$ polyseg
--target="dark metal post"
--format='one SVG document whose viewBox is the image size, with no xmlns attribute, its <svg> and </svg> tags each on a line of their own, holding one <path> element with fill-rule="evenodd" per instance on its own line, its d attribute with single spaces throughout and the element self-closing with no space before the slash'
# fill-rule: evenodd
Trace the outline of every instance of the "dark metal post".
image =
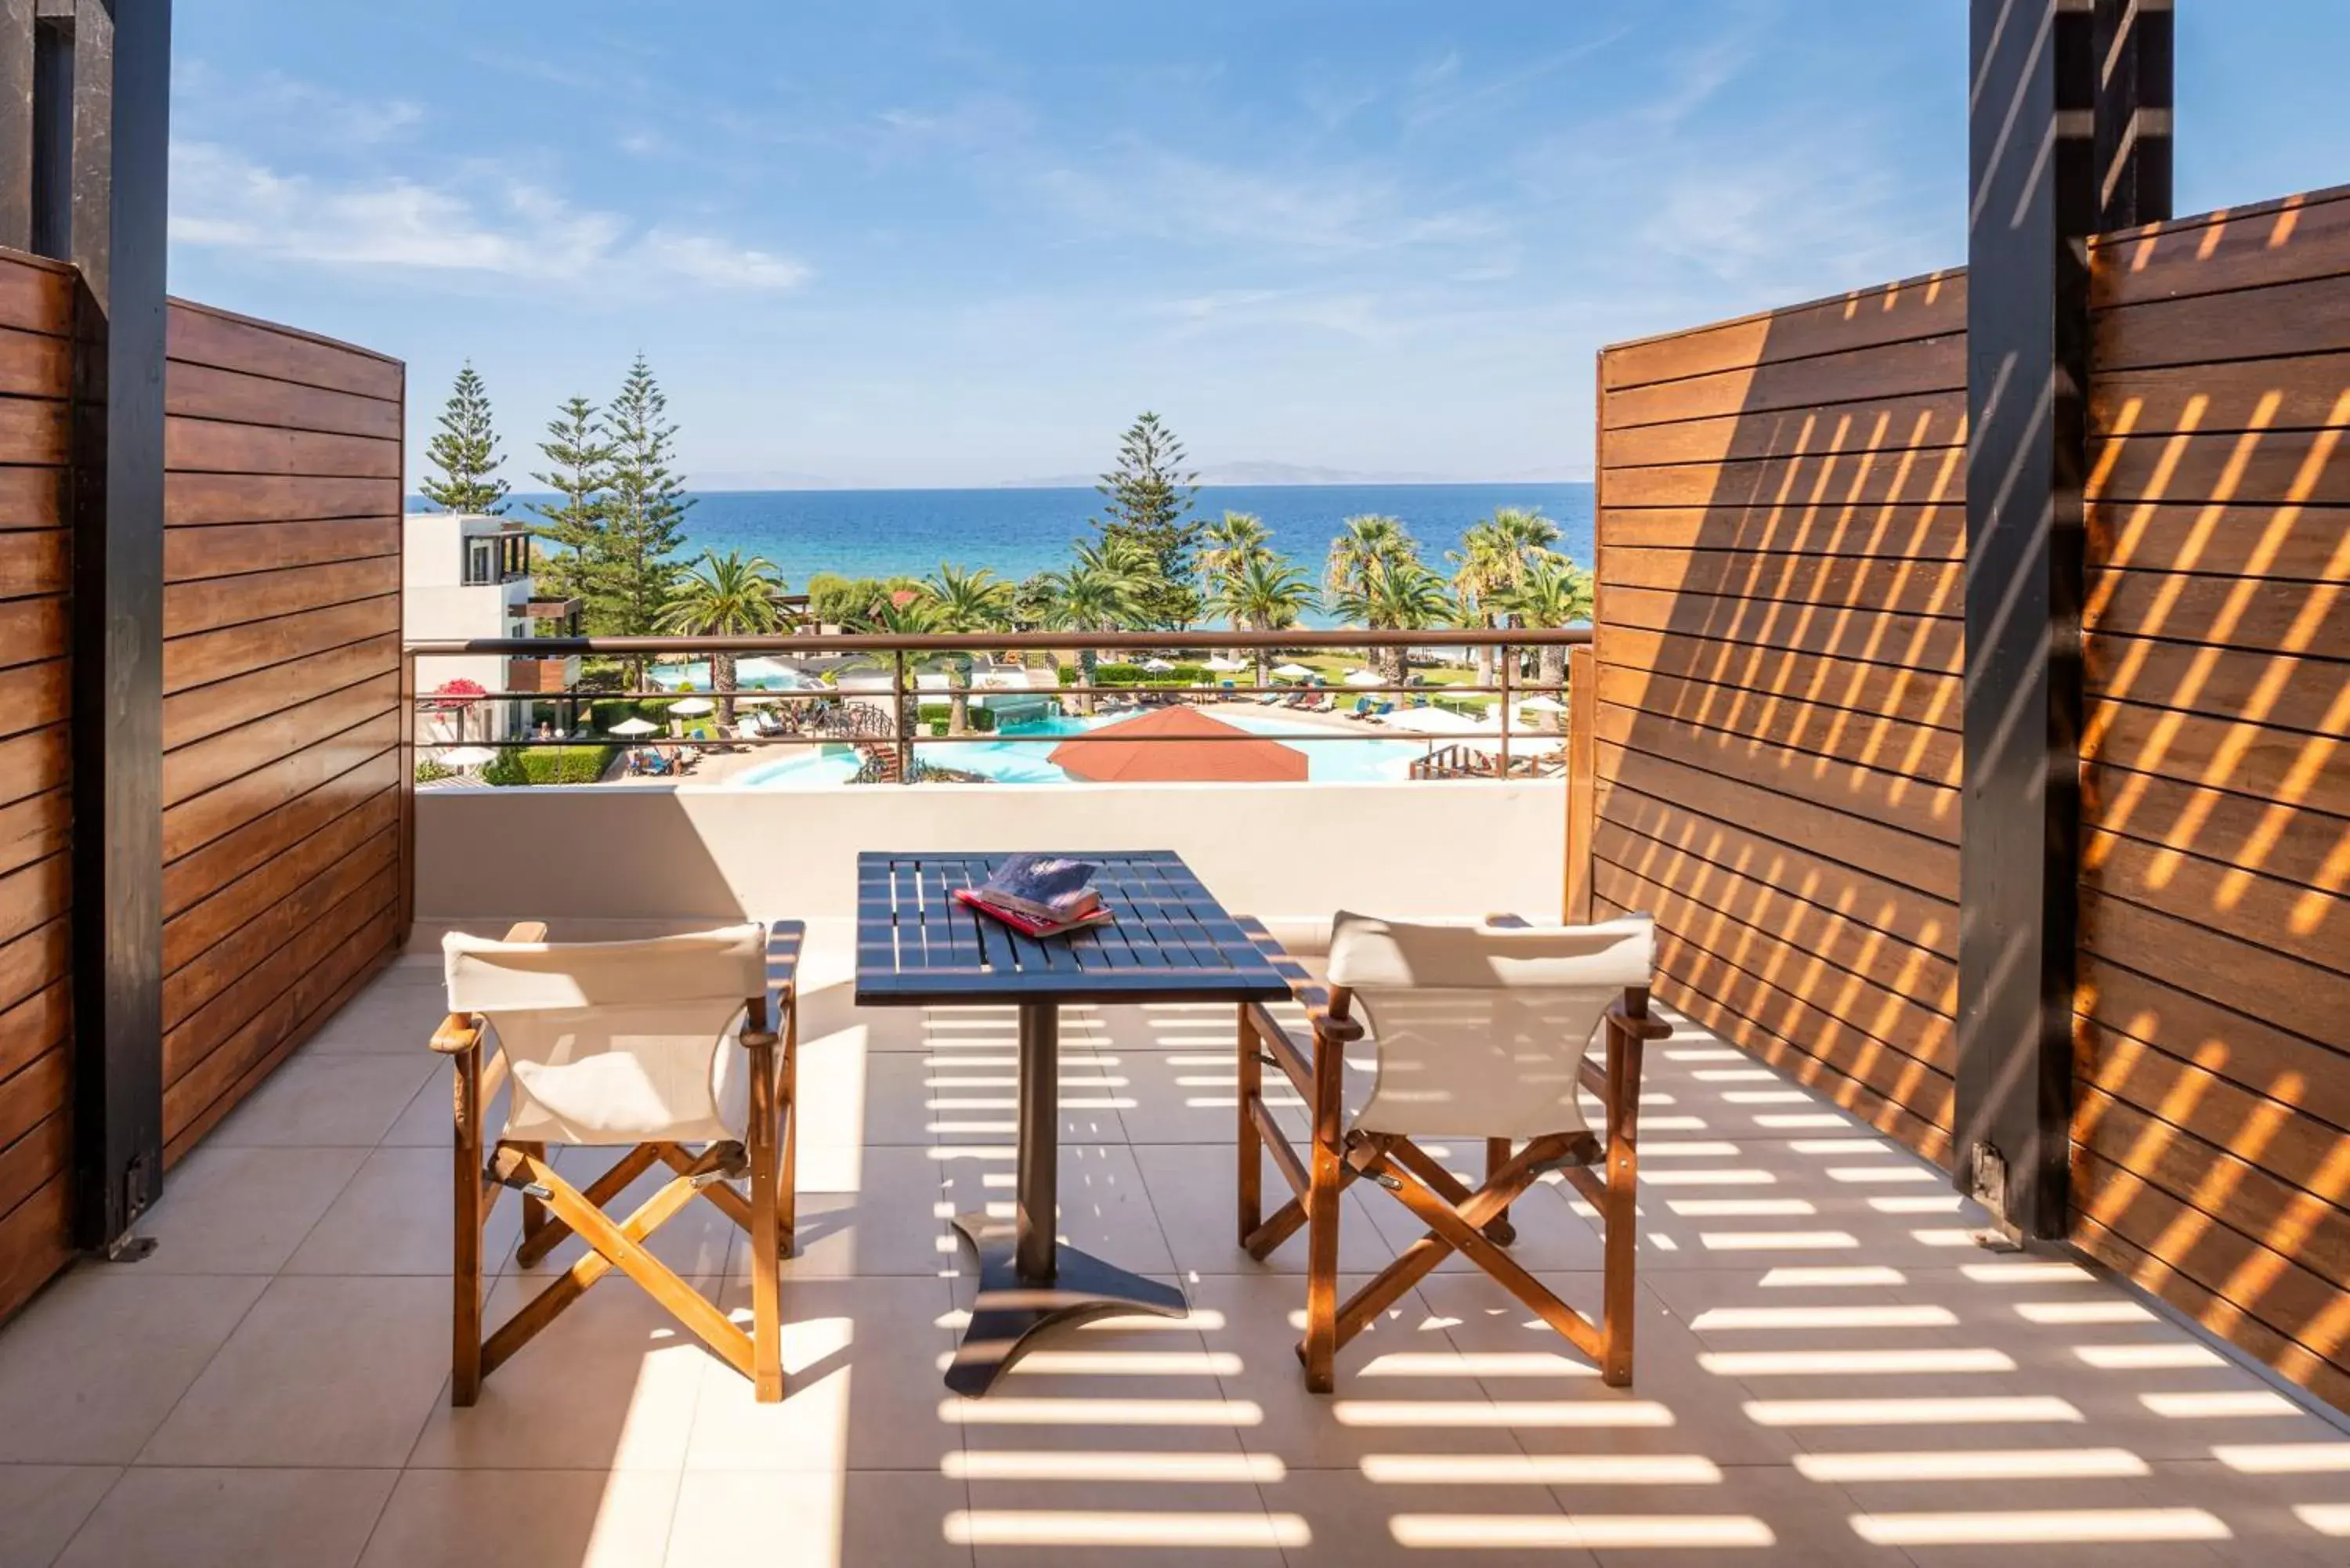
<svg viewBox="0 0 2350 1568">
<path fill-rule="evenodd" d="M 2066 1231 L 2078 851 L 2079 639 L 2089 321 L 2087 239 L 2100 222 L 2095 132 L 2098 67 L 2091 0 L 1972 0 L 1970 144 L 1968 528 L 1956 1177 L 2011 1232 L 2041 1239 Z"/>
<path fill-rule="evenodd" d="M 1019 1005 L 1018 1128 L 1014 1255 L 1018 1278 L 1027 1284 L 1050 1284 L 1057 1275 L 1057 1005 L 1050 1002 L 1024 1002 Z"/>
<path fill-rule="evenodd" d="M 0 0 L 0 246 L 29 251 L 32 245 L 36 43 L 36 0 Z"/>
<path fill-rule="evenodd" d="M 2172 120 L 2174 99 L 2174 16 L 2171 0 L 2095 0 L 2095 46 L 2098 73 L 2095 120 L 2095 165 L 2099 185 L 2100 233 L 2165 221 L 2173 215 Z"/>
<path fill-rule="evenodd" d="M 1509 777 L 1511 763 L 1511 740 L 1513 650 L 1507 643 L 1500 645 L 1497 660 L 1501 733 L 1497 777 Z"/>
<path fill-rule="evenodd" d="M 163 1134 L 161 1032 L 161 747 L 166 207 L 171 14 L 169 0 L 78 0 L 70 19 L 71 127 L 68 256 L 78 267 L 72 476 L 74 1157 L 77 1241 L 87 1248 L 114 1250 L 161 1189 Z"/>
<path fill-rule="evenodd" d="M 902 648 L 894 654 L 893 702 L 892 709 L 894 745 L 898 761 L 899 781 L 901 784 L 911 784 L 914 776 L 910 725 L 906 656 Z"/>
</svg>

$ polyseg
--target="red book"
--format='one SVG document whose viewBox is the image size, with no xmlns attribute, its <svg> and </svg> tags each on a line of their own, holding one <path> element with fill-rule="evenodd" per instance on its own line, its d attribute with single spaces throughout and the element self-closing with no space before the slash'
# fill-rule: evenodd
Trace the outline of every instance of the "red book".
<svg viewBox="0 0 2350 1568">
<path fill-rule="evenodd" d="M 977 889 L 964 888 L 952 889 L 952 897 L 960 903 L 1032 938 L 1050 937 L 1112 922 L 1114 911 L 1098 905 L 1077 918 L 1065 920 L 1039 920 L 1029 914 L 997 904 Z"/>
</svg>

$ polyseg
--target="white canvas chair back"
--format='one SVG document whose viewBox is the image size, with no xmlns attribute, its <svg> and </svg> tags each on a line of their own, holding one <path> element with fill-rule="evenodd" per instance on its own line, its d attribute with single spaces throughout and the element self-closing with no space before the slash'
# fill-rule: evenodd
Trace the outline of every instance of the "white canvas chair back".
<svg viewBox="0 0 2350 1568">
<path fill-rule="evenodd" d="M 443 941 L 449 1010 L 486 1016 L 510 1064 L 512 1091 L 503 1139 L 577 1144 L 699 1143 L 741 1138 L 747 1122 L 748 1078 L 742 1051 L 729 1048 L 748 999 L 761 994 L 765 982 L 766 929 L 756 923 L 650 940 L 576 944 L 510 944 L 452 932 Z"/>
<path fill-rule="evenodd" d="M 1353 992 L 1376 1042 L 1377 1076 L 1372 1094 L 1352 1125 L 1368 1132 L 1523 1138 L 1587 1130 L 1576 1096 L 1578 1069 L 1608 1007 L 1629 988 L 1651 984 L 1654 941 L 1652 921 L 1637 916 L 1584 927 L 1513 928 L 1471 923 L 1407 923 L 1341 912 L 1331 938 L 1328 981 Z"/>
</svg>

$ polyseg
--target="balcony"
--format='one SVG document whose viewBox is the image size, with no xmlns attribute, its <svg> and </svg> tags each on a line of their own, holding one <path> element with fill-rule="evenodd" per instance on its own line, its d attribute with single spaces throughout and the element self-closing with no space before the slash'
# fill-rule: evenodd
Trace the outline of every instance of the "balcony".
<svg viewBox="0 0 2350 1568">
<path fill-rule="evenodd" d="M 804 794 L 733 784 L 432 791 L 416 800 L 414 941 L 174 1170 L 141 1265 L 82 1264 L 0 1334 L 0 1480 L 24 1488 L 13 1528 L 99 1563 L 151 1518 L 187 1543 L 317 1538 L 362 1564 L 445 1561 L 455 1541 L 484 1559 L 561 1564 L 712 1562 L 761 1541 L 811 1564 L 1097 1563 L 1144 1555 L 1219 1563 L 1972 1562 L 2320 1563 L 2350 1523 L 2350 1439 L 2204 1336 L 2074 1255 L 1989 1251 L 1949 1178 L 1825 1096 L 1677 1014 L 1644 1079 L 1637 1378 L 1620 1391 L 1482 1275 L 1447 1265 L 1409 1293 L 1341 1355 L 1336 1396 L 1307 1394 L 1292 1351 L 1304 1303 L 1302 1241 L 1254 1263 L 1233 1241 L 1236 1056 L 1228 1008 L 1090 1009 L 1063 1026 L 1060 1232 L 1181 1288 L 1189 1317 L 1100 1319 L 1022 1362 L 997 1397 L 966 1403 L 939 1383 L 975 1286 L 945 1216 L 1003 1199 L 1015 1139 L 1010 1009 L 860 1010 L 851 998 L 850 871 L 858 847 L 1159 845 L 1178 850 L 1232 907 L 1282 919 L 1357 906 L 1426 915 L 1560 911 L 1574 780 L 1507 777 L 1441 783 L 851 787 Z M 748 913 L 809 918 L 801 1027 L 800 1254 L 785 1266 L 785 1401 L 768 1407 L 625 1282 L 595 1291 L 455 1411 L 448 1406 L 449 1079 L 423 1043 L 442 1014 L 435 935 L 545 917 L 559 940 L 682 928 Z M 1574 1303 L 1594 1303 L 1601 1256 L 1589 1210 L 1562 1185 L 1542 1185 L 1515 1209 L 1517 1261 Z M 724 1310 L 747 1306 L 743 1240 L 721 1215 L 688 1212 L 654 1249 Z M 1373 1191 L 1346 1197 L 1341 1268 L 1371 1274 L 1419 1234 L 1402 1210 Z M 516 1265 L 517 1199 L 508 1194 L 488 1229 L 494 1316 L 573 1258 Z M 604 1164 L 585 1149 L 561 1161 L 582 1182 Z M 1440 1150 L 1466 1173 L 1482 1151 Z"/>
</svg>

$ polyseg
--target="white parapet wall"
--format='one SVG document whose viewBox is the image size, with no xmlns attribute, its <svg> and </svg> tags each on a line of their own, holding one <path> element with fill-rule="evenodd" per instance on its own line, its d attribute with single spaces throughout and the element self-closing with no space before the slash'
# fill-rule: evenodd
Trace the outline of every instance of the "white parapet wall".
<svg viewBox="0 0 2350 1568">
<path fill-rule="evenodd" d="M 1005 786 L 876 784 L 822 791 L 608 785 L 421 791 L 415 799 L 417 940 L 422 943 L 452 928 L 483 930 L 516 919 L 547 919 L 559 939 L 627 935 L 754 917 L 837 919 L 853 914 L 855 856 L 863 850 L 983 852 L 1167 848 L 1180 852 L 1230 909 L 1273 918 L 1315 918 L 1343 907 L 1401 917 L 1510 913 L 1555 919 L 1563 903 L 1565 786 L 1551 780 L 1431 783 Z"/>
</svg>

